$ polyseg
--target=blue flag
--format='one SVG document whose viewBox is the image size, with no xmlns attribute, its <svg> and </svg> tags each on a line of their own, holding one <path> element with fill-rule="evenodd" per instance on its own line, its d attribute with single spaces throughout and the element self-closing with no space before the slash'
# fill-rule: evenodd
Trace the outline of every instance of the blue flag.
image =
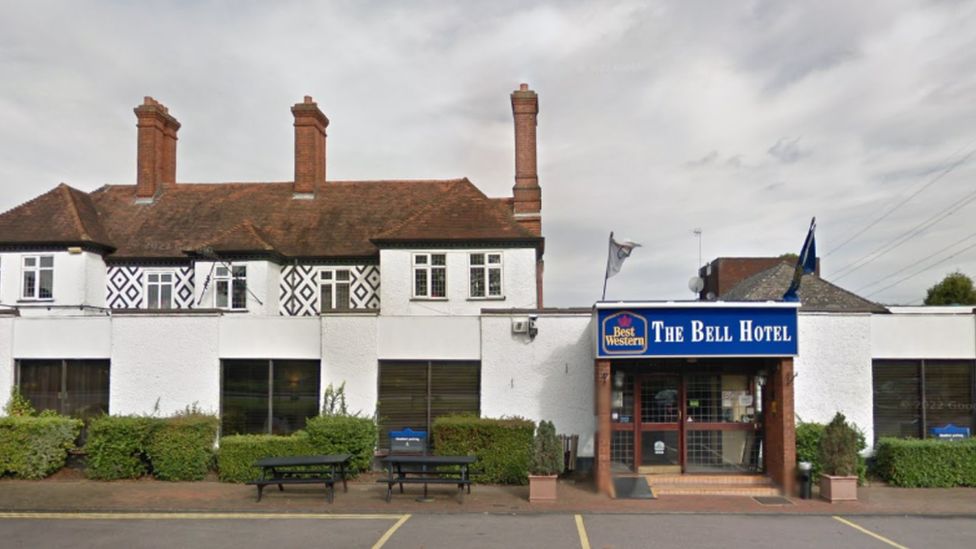
<svg viewBox="0 0 976 549">
<path fill-rule="evenodd" d="M 800 287 L 803 274 L 810 274 L 816 272 L 816 253 L 815 234 L 816 222 L 815 217 L 811 220 L 810 227 L 797 261 L 792 282 L 782 297 L 784 301 L 795 302 L 800 301 L 797 293 Z"/>
</svg>

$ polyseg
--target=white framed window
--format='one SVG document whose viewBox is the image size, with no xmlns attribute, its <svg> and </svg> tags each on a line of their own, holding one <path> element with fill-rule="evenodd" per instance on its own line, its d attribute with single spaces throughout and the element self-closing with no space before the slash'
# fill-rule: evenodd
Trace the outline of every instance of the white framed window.
<svg viewBox="0 0 976 549">
<path fill-rule="evenodd" d="M 215 270 L 215 284 L 216 288 L 215 303 L 217 308 L 236 310 L 243 310 L 247 308 L 247 274 L 245 265 L 218 265 Z"/>
<path fill-rule="evenodd" d="M 414 253 L 413 258 L 413 298 L 420 298 L 441 299 L 446 297 L 446 254 L 440 253 Z"/>
<path fill-rule="evenodd" d="M 320 300 L 320 311 L 337 310 L 344 310 L 352 308 L 350 297 L 351 279 L 351 272 L 347 269 L 336 269 L 332 270 L 323 270 L 319 272 Z"/>
<path fill-rule="evenodd" d="M 145 296 L 146 308 L 151 309 L 170 309 L 174 307 L 173 303 L 174 285 L 174 274 L 170 271 L 149 271 L 145 273 Z"/>
<path fill-rule="evenodd" d="M 479 252 L 469 254 L 469 294 L 471 298 L 494 298 L 503 296 L 502 285 L 502 254 L 498 252 Z"/>
<path fill-rule="evenodd" d="M 23 273 L 22 298 L 27 299 L 45 300 L 53 298 L 53 284 L 54 260 L 53 256 L 23 256 Z"/>
</svg>

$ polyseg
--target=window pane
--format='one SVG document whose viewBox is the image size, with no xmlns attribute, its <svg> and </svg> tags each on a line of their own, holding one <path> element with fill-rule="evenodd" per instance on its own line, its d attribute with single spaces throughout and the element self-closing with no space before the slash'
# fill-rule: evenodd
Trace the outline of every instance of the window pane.
<svg viewBox="0 0 976 549">
<path fill-rule="evenodd" d="M 445 254 L 431 254 L 431 265 L 446 265 L 446 258 Z"/>
<path fill-rule="evenodd" d="M 927 435 L 931 437 L 931 429 L 944 426 L 951 423 L 957 426 L 972 428 L 972 413 L 974 401 L 972 393 L 972 362 L 958 361 L 948 361 L 942 362 L 926 361 L 925 366 L 926 411 Z"/>
<path fill-rule="evenodd" d="M 229 272 L 227 268 L 224 266 L 218 266 L 215 271 L 215 275 L 218 277 L 225 277 L 229 276 Z"/>
<path fill-rule="evenodd" d="M 323 280 L 332 280 L 333 278 L 333 272 L 331 271 L 320 271 L 320 279 Z"/>
<path fill-rule="evenodd" d="M 417 265 L 425 265 L 428 263 L 428 259 L 427 255 L 424 254 L 414 255 L 414 264 Z"/>
<path fill-rule="evenodd" d="M 428 295 L 427 286 L 427 271 L 424 269 L 416 269 L 415 272 L 415 290 L 414 292 L 416 296 L 424 296 L 424 297 Z"/>
<path fill-rule="evenodd" d="M 37 258 L 35 257 L 25 257 L 24 260 L 24 265 L 27 267 L 33 267 L 37 265 Z"/>
<path fill-rule="evenodd" d="M 45 410 L 52 410 L 60 412 L 60 402 L 62 362 L 58 360 L 19 360 L 20 370 L 20 380 L 19 387 L 23 396 L 27 398 L 38 412 Z"/>
<path fill-rule="evenodd" d="M 346 281 L 350 280 L 350 271 L 346 270 L 335 271 L 335 276 L 336 280 L 341 281 Z"/>
<path fill-rule="evenodd" d="M 442 268 L 431 268 L 431 297 L 446 297 L 446 269 Z"/>
<path fill-rule="evenodd" d="M 245 309 L 247 304 L 246 295 L 246 281 L 242 280 L 235 280 L 232 286 L 232 309 Z"/>
<path fill-rule="evenodd" d="M 876 438 L 885 437 L 921 437 L 921 410 L 919 366 L 918 361 L 873 361 L 873 401 L 874 433 Z"/>
<path fill-rule="evenodd" d="M 218 280 L 216 283 L 216 306 L 219 308 L 228 308 L 228 281 L 224 280 Z"/>
<path fill-rule="evenodd" d="M 45 268 L 53 268 L 53 256 L 41 256 L 40 259 L 40 267 Z"/>
<path fill-rule="evenodd" d="M 319 415 L 320 362 L 312 360 L 273 360 L 274 378 L 272 407 L 273 413 L 272 434 L 287 435 L 305 427 L 306 418 Z"/>
<path fill-rule="evenodd" d="M 170 273 L 160 273 L 159 276 L 159 280 L 164 283 L 172 283 L 173 277 L 174 276 Z"/>
<path fill-rule="evenodd" d="M 502 294 L 501 289 L 501 269 L 489 269 L 489 295 L 494 296 L 499 296 Z"/>
<path fill-rule="evenodd" d="M 246 278 L 246 266 L 233 266 L 233 274 L 234 278 Z"/>
<path fill-rule="evenodd" d="M 36 271 L 25 271 L 24 274 L 23 297 L 28 298 L 32 298 L 36 296 Z"/>
<path fill-rule="evenodd" d="M 64 413 L 80 419 L 87 420 L 108 412 L 109 398 L 109 378 L 110 364 L 108 360 L 67 360 L 66 365 L 66 387 L 64 407 Z"/>
<path fill-rule="evenodd" d="M 350 285 L 346 283 L 344 284 L 337 284 L 335 289 L 336 291 L 336 309 L 351 309 L 350 298 Z"/>
<path fill-rule="evenodd" d="M 321 284 L 320 301 L 320 310 L 330 310 L 334 308 L 333 304 L 332 285 L 330 284 Z"/>
<path fill-rule="evenodd" d="M 470 265 L 484 265 L 485 255 L 483 254 L 470 254 Z"/>
<path fill-rule="evenodd" d="M 147 288 L 147 294 L 148 308 L 159 308 L 159 286 L 155 284 L 150 284 Z"/>
<path fill-rule="evenodd" d="M 268 433 L 270 428 L 268 407 L 269 387 L 269 363 L 265 360 L 224 360 L 223 365 L 223 383 L 221 399 L 221 411 L 222 435 Z"/>
<path fill-rule="evenodd" d="M 501 255 L 499 254 L 489 254 L 488 257 L 488 263 L 491 264 L 500 264 L 501 262 Z"/>
<path fill-rule="evenodd" d="M 44 299 L 51 298 L 53 295 L 53 270 L 41 270 L 39 274 L 39 281 L 40 279 L 38 297 Z"/>
<path fill-rule="evenodd" d="M 172 295 L 172 284 L 165 284 L 160 286 L 160 298 L 159 307 L 165 309 L 171 308 L 172 304 L 171 293 Z"/>
<path fill-rule="evenodd" d="M 471 297 L 485 297 L 484 269 L 480 267 L 472 267 L 470 270 L 470 293 Z"/>
<path fill-rule="evenodd" d="M 147 273 L 147 282 L 151 284 L 152 283 L 157 283 L 159 280 L 159 274 L 157 273 Z"/>
</svg>

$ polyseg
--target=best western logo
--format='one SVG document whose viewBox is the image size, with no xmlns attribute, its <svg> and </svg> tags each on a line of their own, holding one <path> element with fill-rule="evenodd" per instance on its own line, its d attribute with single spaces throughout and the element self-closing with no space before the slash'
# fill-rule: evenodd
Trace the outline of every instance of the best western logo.
<svg viewBox="0 0 976 549">
<path fill-rule="evenodd" d="M 647 334 L 648 324 L 644 317 L 628 312 L 621 312 L 604 318 L 602 333 L 602 345 L 605 353 L 641 353 L 646 351 L 648 343 Z"/>
</svg>

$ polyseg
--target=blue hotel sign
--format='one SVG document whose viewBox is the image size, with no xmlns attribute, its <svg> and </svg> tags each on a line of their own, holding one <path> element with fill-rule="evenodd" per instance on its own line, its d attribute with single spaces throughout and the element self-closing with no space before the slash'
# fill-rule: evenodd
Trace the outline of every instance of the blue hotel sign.
<svg viewBox="0 0 976 549">
<path fill-rule="evenodd" d="M 797 308 L 792 306 L 723 306 L 670 307 L 598 308 L 597 357 L 695 357 L 718 356 L 795 356 L 797 352 Z"/>
</svg>

